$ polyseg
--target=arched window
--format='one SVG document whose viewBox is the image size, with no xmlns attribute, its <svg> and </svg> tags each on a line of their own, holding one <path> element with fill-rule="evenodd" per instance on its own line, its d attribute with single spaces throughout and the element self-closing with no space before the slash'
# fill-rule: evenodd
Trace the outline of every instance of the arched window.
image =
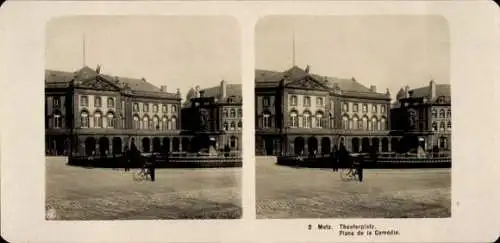
<svg viewBox="0 0 500 243">
<path fill-rule="evenodd" d="M 236 148 L 237 140 L 238 139 L 234 136 L 233 135 L 230 139 L 230 144 L 231 148 Z"/>
<path fill-rule="evenodd" d="M 303 122 L 304 126 L 302 127 L 307 128 L 311 128 L 312 124 L 312 119 L 311 114 L 307 111 L 303 113 Z"/>
<path fill-rule="evenodd" d="M 158 118 L 158 116 L 154 116 L 153 119 L 153 129 L 156 130 L 160 130 L 159 116 Z"/>
<path fill-rule="evenodd" d="M 224 117 L 228 117 L 228 109 L 224 109 L 223 112 Z"/>
<path fill-rule="evenodd" d="M 238 124 L 238 130 L 241 130 L 242 128 L 242 121 L 239 121 Z"/>
<path fill-rule="evenodd" d="M 82 111 L 80 114 L 81 122 L 81 127 L 84 128 L 88 128 L 89 126 L 89 115 L 86 111 Z"/>
<path fill-rule="evenodd" d="M 134 103 L 133 106 L 133 112 L 139 112 L 139 104 L 138 103 Z"/>
<path fill-rule="evenodd" d="M 162 121 L 162 130 L 164 131 L 169 129 L 168 126 L 168 118 L 167 116 L 163 116 Z"/>
<path fill-rule="evenodd" d="M 368 125 L 368 119 L 366 116 L 362 118 L 362 128 L 363 130 L 367 130 L 369 128 Z"/>
<path fill-rule="evenodd" d="M 447 118 L 451 118 L 451 109 L 448 108 L 447 111 Z"/>
<path fill-rule="evenodd" d="M 236 113 L 235 109 L 231 109 L 230 112 L 230 117 L 234 118 L 235 116 L 236 118 Z"/>
<path fill-rule="evenodd" d="M 445 118 L 445 110 L 444 109 L 440 109 L 439 113 L 439 117 L 441 118 Z"/>
<path fill-rule="evenodd" d="M 114 108 L 115 104 L 114 103 L 114 99 L 112 97 L 108 97 L 107 100 L 107 107 L 110 108 Z"/>
<path fill-rule="evenodd" d="M 297 102 L 298 100 L 296 95 L 292 95 L 291 97 L 291 101 L 290 102 L 292 106 L 296 106 L 297 104 Z"/>
<path fill-rule="evenodd" d="M 238 117 L 242 117 L 242 110 L 240 107 L 238 110 Z"/>
<path fill-rule="evenodd" d="M 224 122 L 224 123 L 223 127 L 224 125 L 223 129 L 226 131 L 230 128 L 227 126 L 229 126 L 227 122 Z"/>
<path fill-rule="evenodd" d="M 139 116 L 135 115 L 133 117 L 133 128 L 136 129 L 140 129 L 140 120 Z"/>
<path fill-rule="evenodd" d="M 452 127 L 451 121 L 448 121 L 447 126 L 448 129 L 451 129 Z"/>
<path fill-rule="evenodd" d="M 100 96 L 96 96 L 94 99 L 94 107 L 101 107 L 102 103 L 101 98 Z"/>
<path fill-rule="evenodd" d="M 378 121 L 376 117 L 373 117 L 371 121 L 371 130 L 378 130 L 377 123 L 378 125 Z"/>
<path fill-rule="evenodd" d="M 143 122 L 143 127 L 141 128 L 145 129 L 149 129 L 149 118 L 148 116 L 144 116 L 142 120 Z"/>
<path fill-rule="evenodd" d="M 54 118 L 54 126 L 52 127 L 57 128 L 61 128 L 62 126 L 62 122 L 61 113 L 58 111 L 56 111 L 53 116 Z"/>
<path fill-rule="evenodd" d="M 331 113 L 329 114 L 330 120 L 330 127 L 331 129 L 335 128 L 335 119 L 333 113 Z"/>
<path fill-rule="evenodd" d="M 265 96 L 263 98 L 263 106 L 269 106 L 270 105 L 270 101 L 269 97 Z"/>
<path fill-rule="evenodd" d="M 144 103 L 143 106 L 143 112 L 149 112 L 149 104 L 148 103 Z"/>
<path fill-rule="evenodd" d="M 158 112 L 158 106 L 159 105 L 155 104 L 153 106 L 153 112 L 156 113 Z"/>
<path fill-rule="evenodd" d="M 115 117 L 113 113 L 112 112 L 108 112 L 107 117 L 107 127 L 110 128 L 115 128 Z"/>
<path fill-rule="evenodd" d="M 171 110 L 172 113 L 176 113 L 177 111 L 177 106 L 176 105 L 172 105 Z"/>
<path fill-rule="evenodd" d="M 342 118 L 342 129 L 346 130 L 349 129 L 349 117 L 346 115 L 345 114 Z"/>
<path fill-rule="evenodd" d="M 354 123 L 353 119 L 349 119 L 348 129 L 353 129 L 354 128 L 354 124 L 352 123 Z"/>
<path fill-rule="evenodd" d="M 167 105 L 165 104 L 163 104 L 162 107 L 162 111 L 163 113 L 167 113 L 168 109 Z"/>
<path fill-rule="evenodd" d="M 381 113 L 384 114 L 386 113 L 386 106 L 385 105 L 381 105 Z"/>
<path fill-rule="evenodd" d="M 271 114 L 269 112 L 265 111 L 263 114 L 263 128 L 270 128 L 271 126 Z"/>
<path fill-rule="evenodd" d="M 298 127 L 298 116 L 297 112 L 293 111 L 291 112 L 290 113 L 290 127 Z"/>
<path fill-rule="evenodd" d="M 385 117 L 382 117 L 380 122 L 381 126 L 380 125 L 380 130 L 387 130 L 387 122 Z"/>
<path fill-rule="evenodd" d="M 360 126 L 359 122 L 359 118 L 356 116 L 354 116 L 352 120 L 353 121 L 353 125 L 352 129 L 356 129 L 355 130 L 359 129 L 359 124 Z"/>
<path fill-rule="evenodd" d="M 363 104 L 362 107 L 362 112 L 364 113 L 368 112 L 368 108 L 367 104 Z"/>
<path fill-rule="evenodd" d="M 171 119 L 171 123 L 170 128 L 171 130 L 175 130 L 177 129 L 177 125 L 176 118 L 174 115 Z"/>
<path fill-rule="evenodd" d="M 102 114 L 98 111 L 94 113 L 94 127 L 97 128 L 101 128 L 103 127 L 102 120 Z"/>
<path fill-rule="evenodd" d="M 236 129 L 236 125 L 234 121 L 232 122 L 231 122 L 230 126 L 230 130 L 235 130 Z"/>
<path fill-rule="evenodd" d="M 432 109 L 432 118 L 437 118 L 437 110 L 436 109 Z"/>
<path fill-rule="evenodd" d="M 315 124 L 317 128 L 323 128 L 323 113 L 319 112 L 317 112 L 316 115 L 316 124 Z"/>
<path fill-rule="evenodd" d="M 446 127 L 446 125 L 444 121 L 441 121 L 440 124 L 440 129 L 439 127 L 440 131 L 444 131 Z"/>
<path fill-rule="evenodd" d="M 372 111 L 373 113 L 377 113 L 377 105 L 376 104 L 372 104 Z"/>
<path fill-rule="evenodd" d="M 437 122 L 433 122 L 432 125 L 432 129 L 433 131 L 437 131 L 438 129 L 438 127 Z"/>
</svg>

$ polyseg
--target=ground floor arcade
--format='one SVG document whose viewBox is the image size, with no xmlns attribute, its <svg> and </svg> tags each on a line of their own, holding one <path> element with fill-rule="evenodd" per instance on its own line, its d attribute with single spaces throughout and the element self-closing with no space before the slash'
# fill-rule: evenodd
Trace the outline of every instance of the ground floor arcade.
<svg viewBox="0 0 500 243">
<path fill-rule="evenodd" d="M 212 146 L 218 150 L 223 150 L 226 145 L 233 151 L 237 151 L 241 150 L 241 134 L 228 135 L 226 134 L 209 137 L 173 135 L 161 136 L 143 136 L 115 135 L 99 134 L 97 135 L 77 135 L 73 136 L 75 146 L 71 147 L 71 136 L 67 135 L 46 135 L 46 155 L 63 155 L 68 156 L 71 154 L 74 156 L 88 156 L 92 155 L 99 156 L 113 156 L 122 155 L 126 149 L 131 147 L 133 143 L 142 153 L 159 152 L 196 152 L 208 147 Z"/>
<path fill-rule="evenodd" d="M 328 155 L 342 144 L 351 152 L 355 153 L 362 152 L 369 152 L 374 151 L 378 153 L 393 152 L 405 153 L 406 152 L 415 152 L 419 146 L 425 151 L 430 151 L 436 147 L 441 151 L 447 151 L 451 150 L 451 135 L 442 135 L 432 134 L 423 136 L 407 135 L 364 135 L 334 135 L 324 134 L 326 135 L 297 134 L 291 135 L 287 134 L 282 136 L 265 134 L 261 135 L 257 134 L 255 143 L 256 149 L 256 155 L 292 155 L 303 154 L 304 156 L 317 155 Z"/>
</svg>

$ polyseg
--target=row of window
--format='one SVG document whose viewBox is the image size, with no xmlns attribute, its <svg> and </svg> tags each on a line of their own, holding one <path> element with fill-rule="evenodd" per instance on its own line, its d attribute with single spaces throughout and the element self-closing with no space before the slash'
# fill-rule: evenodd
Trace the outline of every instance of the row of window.
<svg viewBox="0 0 500 243">
<path fill-rule="evenodd" d="M 445 109 L 439 109 L 439 118 L 451 118 L 451 110 L 449 107 L 445 112 Z M 438 113 L 437 109 L 432 109 L 432 118 L 438 118 Z M 446 116 L 445 114 L 446 113 Z"/>
<path fill-rule="evenodd" d="M 142 112 L 149 112 L 149 104 L 147 103 L 143 103 Z M 133 106 L 133 112 L 140 112 L 139 105 L 139 103 L 134 103 Z M 159 107 L 158 104 L 153 104 L 152 109 L 153 112 L 156 113 L 159 111 Z M 168 105 L 164 104 L 162 106 L 162 111 L 163 113 L 167 113 L 168 109 Z M 177 106 L 175 105 L 171 105 L 171 111 L 172 113 L 176 113 L 177 111 Z"/>
<path fill-rule="evenodd" d="M 81 96 L 80 99 L 80 105 L 84 107 L 88 107 L 89 105 L 89 103 L 88 96 Z M 94 96 L 94 107 L 95 107 L 99 108 L 102 107 L 102 98 L 99 96 Z M 115 102 L 113 97 L 108 97 L 107 100 L 107 107 L 110 108 L 114 108 L 115 106 Z"/>
<path fill-rule="evenodd" d="M 237 123 L 233 121 L 234 122 L 224 122 L 223 127 L 223 128 L 225 131 L 232 130 L 241 130 L 242 128 L 242 121 L 238 121 L 238 123 Z"/>
<path fill-rule="evenodd" d="M 224 117 L 232 117 L 232 118 L 236 117 L 236 109 L 232 108 L 233 109 L 224 109 L 223 112 Z M 237 115 L 238 117 L 242 117 L 242 110 L 240 107 L 237 111 Z"/>
<path fill-rule="evenodd" d="M 349 112 L 349 107 L 348 103 L 343 103 L 342 106 L 342 112 Z M 371 112 L 373 113 L 377 113 L 378 111 L 378 105 L 376 104 L 372 104 L 371 107 Z M 352 107 L 353 112 L 358 112 L 359 110 L 359 104 L 355 103 L 354 103 Z M 363 113 L 367 113 L 368 111 L 368 104 L 362 104 L 362 111 Z M 387 105 L 381 105 L 380 113 L 385 114 L 387 109 L 386 106 Z"/>
<path fill-rule="evenodd" d="M 152 121 L 148 116 L 144 116 L 141 121 L 138 115 L 134 115 L 133 120 L 133 128 L 135 129 L 156 130 L 166 131 L 167 130 L 173 130 L 177 129 L 177 118 L 174 116 L 169 119 L 168 117 L 164 116 L 161 121 L 159 117 L 154 115 Z"/>
<path fill-rule="evenodd" d="M 448 121 L 447 123 L 443 121 L 442 120 L 439 124 L 439 130 L 441 131 L 450 130 L 452 126 L 451 121 Z M 433 122 L 432 125 L 432 130 L 434 131 L 438 131 L 438 124 L 437 122 Z"/>
<path fill-rule="evenodd" d="M 343 116 L 342 119 L 342 129 L 351 130 L 361 130 L 376 131 L 380 131 L 387 130 L 387 121 L 385 118 L 381 118 L 380 120 L 375 117 L 371 118 L 373 119 L 368 119 L 368 117 L 363 117 L 360 121 L 357 116 L 352 117 L 354 118 L 350 118 L 347 116 Z"/>
<path fill-rule="evenodd" d="M 103 117 L 101 112 L 98 111 L 93 114 L 93 128 L 104 128 L 103 123 Z M 116 119 L 115 115 L 111 112 L 106 113 L 106 128 L 115 128 L 117 124 L 116 123 Z M 83 128 L 89 128 L 90 126 L 90 120 L 89 113 L 85 111 L 80 112 L 81 126 Z"/>
<path fill-rule="evenodd" d="M 311 97 L 309 96 L 304 96 L 303 99 L 303 106 L 308 107 L 312 106 L 311 105 Z M 299 105 L 298 104 L 298 98 L 296 95 L 292 95 L 290 98 L 290 105 L 295 106 Z M 316 97 L 316 98 L 315 102 L 316 106 L 324 106 L 324 101 L 323 97 Z"/>
</svg>

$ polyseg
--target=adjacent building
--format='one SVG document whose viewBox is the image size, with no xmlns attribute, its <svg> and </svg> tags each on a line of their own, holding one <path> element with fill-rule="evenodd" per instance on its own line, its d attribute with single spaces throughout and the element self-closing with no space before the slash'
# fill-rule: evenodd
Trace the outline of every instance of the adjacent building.
<svg viewBox="0 0 500 243">
<path fill-rule="evenodd" d="M 242 129 L 243 125 L 242 100 L 242 95 L 241 84 L 230 84 L 223 80 L 219 86 L 212 87 L 200 90 L 199 86 L 189 91 L 182 110 L 183 130 L 182 134 L 193 137 L 192 143 L 194 151 L 209 149 L 212 147 L 219 151 L 226 149 L 233 151 L 242 151 Z"/>
<path fill-rule="evenodd" d="M 167 86 L 156 87 L 142 78 L 132 78 L 113 76 L 100 73 L 100 67 L 93 69 L 86 66 L 76 71 L 72 72 L 45 70 L 45 111 L 46 153 L 54 155 L 113 155 L 122 154 L 125 148 L 133 142 L 142 152 L 179 151 L 184 151 L 183 144 L 189 144 L 180 134 L 181 128 L 180 123 L 181 95 L 179 91 L 173 93 L 167 91 Z"/>
<path fill-rule="evenodd" d="M 329 154 L 342 143 L 351 151 L 355 152 L 368 151 L 372 149 L 382 152 L 391 152 L 394 148 L 391 142 L 389 122 L 390 112 L 390 94 L 388 90 L 382 93 L 378 92 L 375 86 L 366 87 L 354 78 L 344 79 L 323 76 L 311 73 L 309 65 L 303 69 L 297 66 L 284 71 L 255 70 L 255 142 L 257 155 L 288 155 L 297 154 L 312 155 Z"/>
<path fill-rule="evenodd" d="M 397 95 L 396 100 L 391 111 L 391 123 L 394 136 L 395 134 L 403 137 L 401 144 L 403 151 L 414 150 L 420 147 L 425 151 L 429 151 L 438 149 L 441 151 L 451 151 L 451 142 L 452 122 L 450 84 L 438 84 L 432 79 L 427 86 L 410 90 L 408 86 L 401 88 Z"/>
</svg>

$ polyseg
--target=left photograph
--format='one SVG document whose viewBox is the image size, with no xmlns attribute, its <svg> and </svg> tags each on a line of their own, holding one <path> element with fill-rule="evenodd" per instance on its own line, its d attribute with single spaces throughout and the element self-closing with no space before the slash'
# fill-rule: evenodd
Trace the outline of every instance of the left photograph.
<svg viewBox="0 0 500 243">
<path fill-rule="evenodd" d="M 46 24 L 45 81 L 46 220 L 113 220 L 240 219 L 242 214 L 241 195 L 242 161 L 242 106 L 240 30 L 236 19 L 226 16 L 75 16 L 53 19 Z"/>
</svg>

